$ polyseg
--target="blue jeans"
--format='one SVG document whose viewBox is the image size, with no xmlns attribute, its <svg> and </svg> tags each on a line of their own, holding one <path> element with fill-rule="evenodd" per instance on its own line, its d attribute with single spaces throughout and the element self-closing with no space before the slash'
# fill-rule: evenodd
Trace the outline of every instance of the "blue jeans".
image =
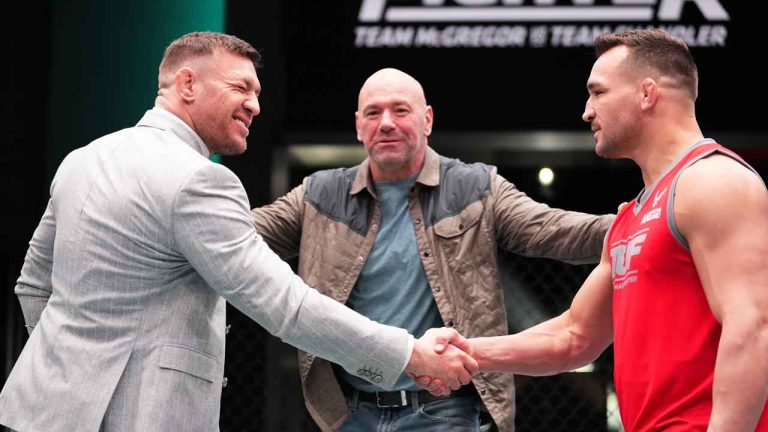
<svg viewBox="0 0 768 432">
<path fill-rule="evenodd" d="M 479 397 L 459 395 L 426 403 L 418 401 L 414 393 L 408 393 L 411 398 L 410 405 L 404 407 L 390 408 L 379 408 L 374 403 L 359 401 L 354 398 L 347 397 L 347 404 L 350 411 L 350 416 L 340 429 L 341 432 L 406 432 L 429 431 L 452 432 L 479 432 L 481 403 Z"/>
</svg>

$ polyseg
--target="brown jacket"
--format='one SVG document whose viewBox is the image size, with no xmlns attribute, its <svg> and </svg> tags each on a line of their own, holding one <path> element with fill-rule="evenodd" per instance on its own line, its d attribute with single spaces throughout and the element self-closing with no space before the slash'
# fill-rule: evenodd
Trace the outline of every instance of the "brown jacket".
<svg viewBox="0 0 768 432">
<path fill-rule="evenodd" d="M 428 147 L 424 165 L 408 198 L 408 204 L 424 269 L 444 323 L 468 337 L 505 335 L 508 327 L 497 261 L 497 246 L 528 257 L 547 257 L 574 263 L 596 262 L 599 258 L 603 239 L 613 219 L 613 215 L 601 217 L 551 208 L 532 200 L 495 172 L 497 168 L 480 163 L 470 164 L 440 156 Z M 309 285 L 345 304 L 371 249 L 382 218 L 366 160 L 356 167 L 320 171 L 306 178 L 302 184 L 270 205 L 252 210 L 257 229 L 273 250 L 285 258 L 299 256 L 299 274 Z M 348 417 L 343 395 L 330 363 L 300 351 L 299 364 L 306 405 L 315 422 L 325 431 L 337 430 Z M 500 431 L 513 431 L 515 407 L 513 374 L 481 373 L 472 380 Z"/>
</svg>

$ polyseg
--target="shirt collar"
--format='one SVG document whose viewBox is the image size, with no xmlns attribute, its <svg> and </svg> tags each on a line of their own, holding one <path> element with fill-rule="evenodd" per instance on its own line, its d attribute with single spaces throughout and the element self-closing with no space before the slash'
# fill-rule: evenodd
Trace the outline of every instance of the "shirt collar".
<svg viewBox="0 0 768 432">
<path fill-rule="evenodd" d="M 440 168 L 440 156 L 431 148 L 427 146 L 426 150 L 424 163 L 415 183 L 420 183 L 425 186 L 436 186 L 439 184 Z M 354 195 L 366 188 L 371 195 L 375 196 L 375 190 L 373 186 L 373 181 L 370 171 L 370 159 L 368 156 L 360 165 L 353 182 L 350 194 Z"/>
<path fill-rule="evenodd" d="M 174 114 L 160 107 L 156 107 L 147 111 L 137 124 L 140 127 L 151 127 L 169 131 L 206 158 L 210 157 L 210 151 L 198 134 L 187 124 Z"/>
</svg>

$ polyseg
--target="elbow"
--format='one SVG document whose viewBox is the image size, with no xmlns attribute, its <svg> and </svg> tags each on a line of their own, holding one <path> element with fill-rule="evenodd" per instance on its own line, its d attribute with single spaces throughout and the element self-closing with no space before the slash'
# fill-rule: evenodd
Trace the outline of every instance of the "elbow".
<svg viewBox="0 0 768 432">
<path fill-rule="evenodd" d="M 766 358 L 768 359 L 768 313 L 761 311 L 754 310 L 754 315 L 748 311 L 742 311 L 738 319 L 724 320 L 721 339 L 725 339 L 724 341 L 730 349 L 740 352 L 751 352 L 756 349 L 762 354 L 767 354 Z"/>
<path fill-rule="evenodd" d="M 570 333 L 568 342 L 561 355 L 564 361 L 559 372 L 567 372 L 585 366 L 598 358 L 605 348 L 602 344 L 598 344 L 595 340 L 585 336 L 573 333 Z"/>
<path fill-rule="evenodd" d="M 764 314 L 760 317 L 757 327 L 756 331 L 758 343 L 761 350 L 761 354 L 766 363 L 766 366 L 768 366 L 768 315 Z"/>
</svg>

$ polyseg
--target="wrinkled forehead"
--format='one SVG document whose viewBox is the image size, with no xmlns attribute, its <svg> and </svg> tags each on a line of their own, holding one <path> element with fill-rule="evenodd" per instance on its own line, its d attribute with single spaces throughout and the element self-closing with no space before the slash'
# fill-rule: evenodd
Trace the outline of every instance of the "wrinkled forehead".
<svg viewBox="0 0 768 432">
<path fill-rule="evenodd" d="M 211 54 L 198 57 L 194 60 L 194 68 L 223 77 L 233 77 L 256 79 L 256 70 L 252 61 L 246 57 L 236 53 L 221 49 L 217 49 Z"/>
</svg>

